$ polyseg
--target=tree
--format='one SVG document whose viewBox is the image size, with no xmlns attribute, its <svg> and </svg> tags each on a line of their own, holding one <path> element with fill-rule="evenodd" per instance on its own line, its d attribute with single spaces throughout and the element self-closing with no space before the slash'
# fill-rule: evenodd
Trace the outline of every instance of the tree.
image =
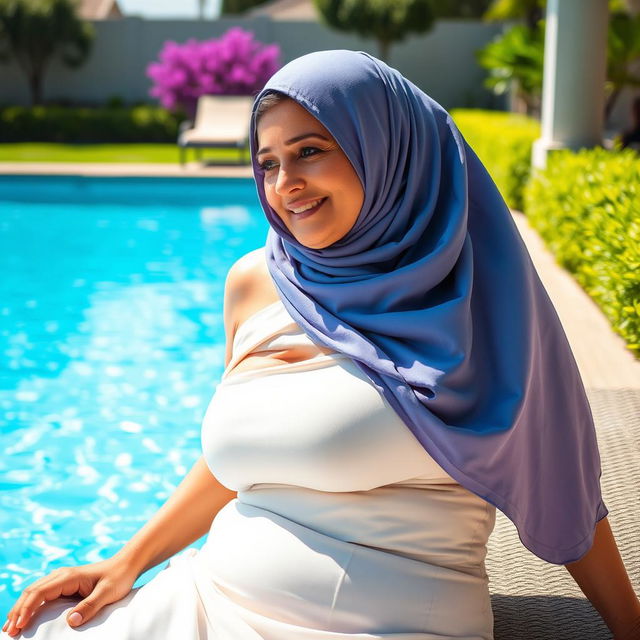
<svg viewBox="0 0 640 640">
<path fill-rule="evenodd" d="M 476 54 L 479 63 L 488 70 L 489 74 L 484 83 L 498 95 L 506 93 L 514 86 L 516 98 L 526 106 L 526 112 L 531 115 L 537 115 L 540 107 L 544 65 L 544 21 L 540 20 L 534 29 L 524 25 L 516 25 L 491 41 Z"/>
<path fill-rule="evenodd" d="M 458 18 L 467 19 L 475 19 L 483 16 L 493 0 L 431 0 L 431 6 L 435 19 L 454 19 Z"/>
<path fill-rule="evenodd" d="M 483 20 L 490 21 L 518 20 L 523 19 L 525 23 L 529 28 L 534 29 L 543 18 L 546 10 L 546 0 L 491 0 L 491 4 L 483 16 Z M 631 6 L 639 2 L 639 0 L 609 0 L 609 10 L 612 12 L 625 12 L 629 11 Z"/>
<path fill-rule="evenodd" d="M 14 58 L 23 72 L 27 77 L 33 106 L 42 103 L 44 77 L 48 66 L 54 57 L 59 57 L 65 65 L 74 68 L 82 65 L 89 55 L 94 37 L 94 31 L 91 24 L 83 21 L 78 17 L 76 0 L 0 0 L 0 60 L 8 61 Z"/>
<path fill-rule="evenodd" d="M 617 12 L 610 16 L 607 46 L 608 50 L 607 61 L 607 98 L 605 108 L 605 118 L 609 117 L 620 93 L 625 86 L 640 87 L 640 73 L 633 67 L 640 59 L 640 14 L 633 16 L 624 12 Z"/>
<path fill-rule="evenodd" d="M 482 17 L 487 21 L 500 21 L 518 19 L 523 19 L 529 29 L 535 29 L 538 25 L 539 21 L 544 18 L 546 4 L 546 0 L 492 0 L 491 5 Z"/>
<path fill-rule="evenodd" d="M 355 32 L 364 37 L 373 37 L 378 41 L 380 59 L 387 60 L 391 44 L 400 41 L 411 32 L 417 33 L 429 31 L 435 22 L 430 0 L 314 0 L 315 5 L 325 22 L 330 26 L 342 31 Z"/>
<path fill-rule="evenodd" d="M 220 14 L 222 15 L 235 14 L 240 14 L 252 8 L 261 5 L 268 0 L 222 0 Z"/>
</svg>

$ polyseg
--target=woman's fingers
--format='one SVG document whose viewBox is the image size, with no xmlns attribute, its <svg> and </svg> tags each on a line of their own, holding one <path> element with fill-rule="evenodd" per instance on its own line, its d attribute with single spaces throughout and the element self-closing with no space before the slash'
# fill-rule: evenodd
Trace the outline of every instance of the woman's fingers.
<svg viewBox="0 0 640 640">
<path fill-rule="evenodd" d="M 10 610 L 7 615 L 7 620 L 2 630 L 7 632 L 9 635 L 13 635 L 23 623 L 24 621 L 20 614 L 26 600 L 32 591 L 45 583 L 47 583 L 54 577 L 53 573 L 38 580 L 25 589 L 21 594 Z"/>
<path fill-rule="evenodd" d="M 79 579 L 63 569 L 58 569 L 51 574 L 35 582 L 24 590 L 8 614 L 9 626 L 6 631 L 12 636 L 13 631 L 25 628 L 37 608 L 44 602 L 48 602 L 56 599 L 63 595 L 73 595 L 81 590 Z"/>
<path fill-rule="evenodd" d="M 86 598 L 73 607 L 67 616 L 67 621 L 70 626 L 75 627 L 88 621 L 94 617 L 107 603 L 113 601 L 107 598 L 110 588 L 103 583 L 99 583 L 91 594 Z"/>
<path fill-rule="evenodd" d="M 111 559 L 92 564 L 76 567 L 64 567 L 53 571 L 48 575 L 36 581 L 25 589 L 9 612 L 7 622 L 3 628 L 10 636 L 27 627 L 33 615 L 43 603 L 51 601 L 63 596 L 78 596 L 83 599 L 76 604 L 67 612 L 66 621 L 72 627 L 77 627 L 91 619 L 106 605 L 121 599 L 129 593 L 137 577 L 137 573 L 131 571 L 127 564 L 118 560 Z"/>
</svg>

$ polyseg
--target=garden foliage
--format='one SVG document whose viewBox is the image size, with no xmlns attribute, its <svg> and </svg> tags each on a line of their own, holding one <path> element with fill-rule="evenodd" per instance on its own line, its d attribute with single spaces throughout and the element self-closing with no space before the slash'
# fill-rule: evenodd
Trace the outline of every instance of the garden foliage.
<svg viewBox="0 0 640 640">
<path fill-rule="evenodd" d="M 149 93 L 158 99 L 164 107 L 171 110 L 181 108 L 193 119 L 198 97 L 202 95 L 255 95 L 279 67 L 280 50 L 278 45 L 266 45 L 254 40 L 252 32 L 233 26 L 221 38 L 202 41 L 191 39 L 182 45 L 168 40 L 159 54 L 160 61 L 152 63 L 147 67 L 147 75 L 155 82 Z"/>
<path fill-rule="evenodd" d="M 550 153 L 546 170 L 537 170 L 532 174 L 530 168 L 533 141 L 539 137 L 539 124 L 533 119 L 517 114 L 471 110 L 454 110 L 450 113 L 465 138 L 483 162 L 510 207 L 524 211 L 530 223 L 539 233 L 559 263 L 569 271 L 608 317 L 613 328 L 626 340 L 628 348 L 640 357 L 640 218 L 637 211 L 640 198 L 640 156 L 632 150 L 609 151 L 600 147 L 576 152 L 566 150 Z"/>
<path fill-rule="evenodd" d="M 524 187 L 530 175 L 532 143 L 540 134 L 540 124 L 535 120 L 523 115 L 504 112 L 456 109 L 451 111 L 451 115 L 463 135 L 488 170 L 509 206 L 520 211 L 523 206 L 522 196 Z"/>
<path fill-rule="evenodd" d="M 39 106 L 31 108 L 15 106 L 0 108 L 0 142 L 28 142 L 32 141 L 69 143 L 112 142 L 175 142 L 178 131 L 179 121 L 184 115 L 174 114 L 160 107 L 143 105 L 133 107 L 91 108 L 74 108 L 55 106 Z"/>
<path fill-rule="evenodd" d="M 476 53 L 479 64 L 488 70 L 488 75 L 483 84 L 498 95 L 507 94 L 514 85 L 517 96 L 526 104 L 527 113 L 538 113 L 540 106 L 543 80 L 544 56 L 544 21 L 540 21 L 534 28 L 523 25 L 516 25 L 494 39 Z"/>
<path fill-rule="evenodd" d="M 640 199 L 640 157 L 632 150 L 613 152 L 597 148 L 575 152 L 563 150 L 550 154 L 545 171 L 537 171 L 525 189 L 524 201 L 527 218 L 540 234 L 560 264 L 570 271 L 585 290 L 598 304 L 610 321 L 612 326 L 627 342 L 627 347 L 640 357 L 640 218 L 638 214 L 638 203 Z"/>
</svg>

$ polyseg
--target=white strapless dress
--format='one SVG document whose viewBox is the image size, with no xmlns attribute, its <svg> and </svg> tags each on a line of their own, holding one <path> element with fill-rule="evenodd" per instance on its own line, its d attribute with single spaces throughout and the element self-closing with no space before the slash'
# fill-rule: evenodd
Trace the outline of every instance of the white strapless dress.
<svg viewBox="0 0 640 640">
<path fill-rule="evenodd" d="M 313 344 L 278 300 L 250 317 L 236 331 L 232 358 L 210 402 L 202 423 L 202 447 L 206 462 L 218 480 L 239 494 L 216 514 L 202 549 L 189 548 L 173 557 L 157 575 L 75 631 L 64 620 L 78 598 L 66 598 L 44 605 L 22 637 L 40 640 L 66 640 L 81 635 L 88 640 L 334 640 L 383 638 L 389 640 L 493 640 L 493 618 L 485 562 L 487 540 L 495 525 L 495 507 L 459 485 L 431 457 L 355 363 L 341 353 L 321 354 L 307 361 L 228 373 L 249 353 Z"/>
</svg>

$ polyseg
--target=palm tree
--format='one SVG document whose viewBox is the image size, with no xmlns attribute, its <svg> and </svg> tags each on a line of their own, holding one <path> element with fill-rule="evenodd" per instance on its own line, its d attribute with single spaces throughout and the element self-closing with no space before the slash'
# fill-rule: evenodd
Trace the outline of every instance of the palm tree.
<svg viewBox="0 0 640 640">
<path fill-rule="evenodd" d="M 608 38 L 607 77 L 607 97 L 605 107 L 605 118 L 609 117 L 618 98 L 624 87 L 632 87 L 636 89 L 640 87 L 640 70 L 637 65 L 640 60 L 640 14 L 633 16 L 627 13 L 619 12 L 611 15 L 609 23 Z"/>
<path fill-rule="evenodd" d="M 529 29 L 535 29 L 539 21 L 544 17 L 546 2 L 545 0 L 493 0 L 483 17 L 486 21 L 499 21 L 517 19 L 523 19 Z"/>
<path fill-rule="evenodd" d="M 42 104 L 43 82 L 46 68 L 55 56 L 60 57 L 63 63 L 70 67 L 78 67 L 85 61 L 89 54 L 94 37 L 94 31 L 91 24 L 83 21 L 78 17 L 76 0 L 0 0 L 0 60 L 9 60 L 14 58 L 28 80 L 33 105 Z"/>
</svg>

